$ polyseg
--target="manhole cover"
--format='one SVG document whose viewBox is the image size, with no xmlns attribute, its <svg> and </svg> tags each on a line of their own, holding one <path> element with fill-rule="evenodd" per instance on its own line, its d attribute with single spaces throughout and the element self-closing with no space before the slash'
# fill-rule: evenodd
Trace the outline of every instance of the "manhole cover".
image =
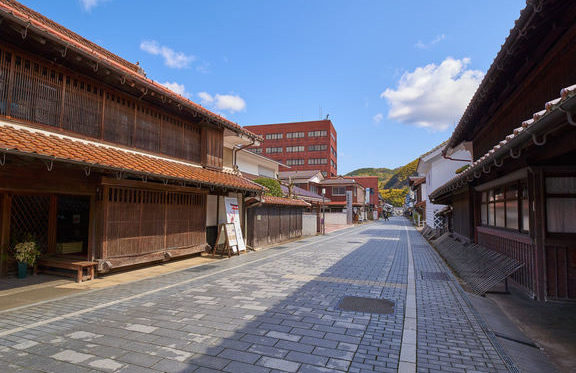
<svg viewBox="0 0 576 373">
<path fill-rule="evenodd" d="M 351 296 L 343 297 L 338 306 L 339 310 L 368 313 L 393 314 L 394 310 L 395 302 L 385 299 L 380 299 L 361 297 Z"/>
<path fill-rule="evenodd" d="M 444 272 L 421 272 L 421 276 L 423 280 L 433 280 L 446 281 L 450 280 L 449 276 Z"/>
</svg>

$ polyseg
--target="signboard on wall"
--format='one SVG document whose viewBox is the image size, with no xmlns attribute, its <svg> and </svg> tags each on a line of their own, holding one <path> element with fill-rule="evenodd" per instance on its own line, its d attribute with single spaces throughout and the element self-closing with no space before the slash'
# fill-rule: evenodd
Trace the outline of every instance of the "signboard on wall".
<svg viewBox="0 0 576 373">
<path fill-rule="evenodd" d="M 352 217 L 353 212 L 352 205 L 353 200 L 353 196 L 352 191 L 346 191 L 346 201 L 347 223 L 348 225 L 353 224 L 353 215 Z"/>
<path fill-rule="evenodd" d="M 239 251 L 245 251 L 246 247 L 245 243 L 243 239 L 241 227 L 240 222 L 240 215 L 239 206 L 237 198 L 231 197 L 225 197 L 224 200 L 226 209 L 227 223 L 231 223 L 234 224 L 237 242 Z"/>
</svg>

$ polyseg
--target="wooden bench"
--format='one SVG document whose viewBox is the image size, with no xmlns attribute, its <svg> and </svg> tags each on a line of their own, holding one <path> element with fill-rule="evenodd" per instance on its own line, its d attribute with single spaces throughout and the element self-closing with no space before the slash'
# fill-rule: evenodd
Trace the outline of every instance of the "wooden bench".
<svg viewBox="0 0 576 373">
<path fill-rule="evenodd" d="M 55 257 L 53 258 L 39 258 L 37 261 L 38 268 L 44 267 L 44 269 L 40 271 L 44 273 L 75 277 L 77 283 L 84 281 L 93 280 L 95 276 L 95 268 L 98 262 L 86 261 L 80 261 L 75 259 L 61 258 Z M 51 271 L 49 268 L 54 268 L 65 269 L 75 271 L 75 273 Z M 88 273 L 84 276 L 84 270 Z"/>
</svg>

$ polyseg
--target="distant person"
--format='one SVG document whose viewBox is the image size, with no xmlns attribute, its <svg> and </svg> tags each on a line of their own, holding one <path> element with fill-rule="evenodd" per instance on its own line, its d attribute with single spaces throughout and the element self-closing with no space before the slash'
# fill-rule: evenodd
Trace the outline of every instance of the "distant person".
<svg viewBox="0 0 576 373">
<path fill-rule="evenodd" d="M 389 221 L 388 214 L 388 212 L 384 212 L 384 221 Z"/>
</svg>

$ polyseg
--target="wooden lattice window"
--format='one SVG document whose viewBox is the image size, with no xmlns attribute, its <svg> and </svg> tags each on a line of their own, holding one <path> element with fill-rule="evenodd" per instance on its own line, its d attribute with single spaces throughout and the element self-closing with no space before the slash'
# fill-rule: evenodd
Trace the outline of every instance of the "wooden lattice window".
<svg viewBox="0 0 576 373">
<path fill-rule="evenodd" d="M 132 135 L 134 127 L 134 108 L 135 106 L 132 101 L 120 96 L 109 93 L 105 93 L 105 107 L 103 129 L 103 139 L 110 142 L 128 146 L 132 145 Z"/>
<path fill-rule="evenodd" d="M 160 152 L 160 141 L 161 117 L 160 113 L 144 105 L 137 105 L 136 116 L 136 122 L 134 135 L 133 146 L 142 149 L 154 152 Z"/>
<path fill-rule="evenodd" d="M 42 65 L 35 61 L 17 55 L 9 58 L 5 51 L 4 54 L 3 63 L 11 63 L 5 67 L 11 66 L 13 74 L 9 84 L 12 88 L 7 99 L 11 103 L 6 114 L 16 118 L 31 121 L 53 126 L 58 126 L 60 117 L 60 106 L 63 76 L 62 74 L 46 66 Z M 5 82 L 9 82 L 6 78 Z"/>
<path fill-rule="evenodd" d="M 30 237 L 34 239 L 42 252 L 46 252 L 48 245 L 48 232 L 50 204 L 50 197 L 38 195 L 15 195 L 12 199 L 10 229 L 10 236 L 11 246 L 23 241 Z"/>
<path fill-rule="evenodd" d="M 78 79 L 67 77 L 65 82 L 64 105 L 62 128 L 74 132 L 87 136 L 96 138 L 100 138 L 101 132 L 100 126 L 101 120 L 101 111 L 100 98 L 102 91 L 94 85 Z"/>
<path fill-rule="evenodd" d="M 203 135 L 204 133 L 205 153 L 205 158 L 203 164 L 208 167 L 221 168 L 223 167 L 223 130 L 214 129 L 210 128 L 204 128 Z"/>
<path fill-rule="evenodd" d="M 136 98 L 110 88 L 95 80 L 61 67 L 51 65 L 41 58 L 2 46 L 0 50 L 0 115 L 60 128 L 71 132 L 117 144 L 154 152 L 161 153 L 218 168 L 223 167 L 223 130 L 207 126 L 207 135 L 203 139 L 200 127 L 166 111 L 157 106 L 146 104 Z"/>
<path fill-rule="evenodd" d="M 0 48 L 0 115 L 9 115 L 9 103 L 8 99 L 9 95 L 9 82 L 10 70 L 12 58 L 12 54 Z"/>
<path fill-rule="evenodd" d="M 201 130 L 199 126 L 190 124 L 184 124 L 183 142 L 182 146 L 183 150 L 183 158 L 197 163 L 201 163 Z"/>
</svg>

